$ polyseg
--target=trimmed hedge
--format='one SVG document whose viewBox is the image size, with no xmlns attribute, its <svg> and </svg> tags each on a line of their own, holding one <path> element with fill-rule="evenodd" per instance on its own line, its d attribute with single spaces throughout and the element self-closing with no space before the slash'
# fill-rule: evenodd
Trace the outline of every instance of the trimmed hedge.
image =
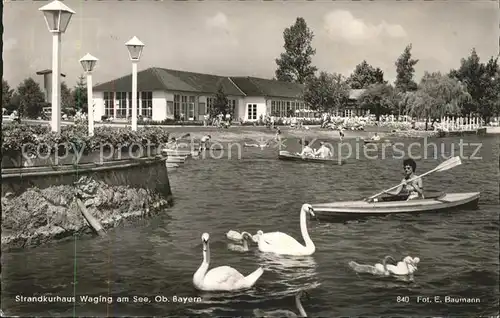
<svg viewBox="0 0 500 318">
<path fill-rule="evenodd" d="M 60 133 L 52 132 L 49 126 L 21 124 L 16 123 L 2 126 L 2 154 L 24 151 L 39 152 L 45 153 L 58 151 L 63 147 L 71 151 L 84 149 L 84 153 L 87 153 L 99 150 L 102 145 L 108 144 L 116 148 L 128 147 L 134 144 L 148 145 L 157 147 L 164 143 L 168 142 L 169 134 L 164 128 L 158 127 L 141 127 L 137 131 L 133 131 L 128 128 L 116 128 L 104 126 L 96 127 L 94 131 L 94 136 L 88 136 L 88 129 L 86 125 L 75 125 L 63 126 Z"/>
</svg>

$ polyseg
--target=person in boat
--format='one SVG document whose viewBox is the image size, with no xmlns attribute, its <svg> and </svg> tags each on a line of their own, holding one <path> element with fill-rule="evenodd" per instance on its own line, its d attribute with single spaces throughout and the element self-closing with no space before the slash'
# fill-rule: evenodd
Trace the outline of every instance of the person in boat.
<svg viewBox="0 0 500 318">
<path fill-rule="evenodd" d="M 371 140 L 374 141 L 379 141 L 380 139 L 380 137 L 377 132 L 376 134 L 375 132 L 374 136 L 371 137 Z"/>
<path fill-rule="evenodd" d="M 178 149 L 178 142 L 176 138 L 174 137 L 172 137 L 169 142 L 168 141 L 167 148 L 170 149 L 174 150 Z"/>
<path fill-rule="evenodd" d="M 206 150 L 208 147 L 208 143 L 211 139 L 211 136 L 209 135 L 205 135 L 201 138 L 200 147 L 200 151 Z"/>
<path fill-rule="evenodd" d="M 401 182 L 404 183 L 392 192 L 386 192 L 387 194 L 396 196 L 402 194 L 408 194 L 407 200 L 418 199 L 424 199 L 423 187 L 423 183 L 421 178 L 412 181 L 410 181 L 418 176 L 415 174 L 416 168 L 416 163 L 413 159 L 409 158 L 403 161 L 403 165 L 404 171 L 405 176 Z"/>
<path fill-rule="evenodd" d="M 324 142 L 320 142 L 320 147 L 317 151 L 316 149 L 315 156 L 316 156 L 323 159 L 328 159 L 332 157 L 333 157 L 333 155 L 330 149 L 330 148 L 327 147 Z"/>
<path fill-rule="evenodd" d="M 314 157 L 315 155 L 314 151 L 309 145 L 309 141 L 305 140 L 307 141 L 304 141 L 304 146 L 301 153 L 296 153 L 300 156 L 305 157 L 305 156 L 310 157 Z"/>
</svg>

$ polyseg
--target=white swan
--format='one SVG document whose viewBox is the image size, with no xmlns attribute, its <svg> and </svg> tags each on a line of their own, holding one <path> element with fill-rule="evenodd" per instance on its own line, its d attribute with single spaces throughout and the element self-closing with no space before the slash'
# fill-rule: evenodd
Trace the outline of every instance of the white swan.
<svg viewBox="0 0 500 318">
<path fill-rule="evenodd" d="M 309 294 L 305 291 L 298 291 L 295 296 L 295 300 L 296 306 L 299 312 L 299 315 L 298 315 L 291 311 L 287 310 L 280 310 L 268 311 L 266 312 L 260 309 L 255 309 L 253 312 L 256 317 L 288 317 L 292 318 L 301 317 L 307 317 L 307 313 L 305 311 L 302 305 L 301 300 L 302 295 L 306 295 L 309 300 Z"/>
<path fill-rule="evenodd" d="M 291 236 L 281 232 L 277 232 L 263 233 L 260 229 L 257 233 L 258 247 L 261 252 L 269 252 L 282 255 L 288 255 L 301 256 L 312 255 L 315 251 L 315 246 L 308 233 L 307 226 L 307 213 L 314 215 L 313 207 L 309 204 L 303 204 L 300 213 L 300 225 L 301 231 L 305 244 L 305 246 L 301 244 Z"/>
<path fill-rule="evenodd" d="M 246 277 L 232 267 L 226 266 L 222 266 L 214 268 L 207 272 L 210 260 L 209 237 L 209 233 L 204 233 L 202 236 L 203 250 L 203 262 L 193 276 L 193 283 L 196 288 L 203 291 L 232 291 L 251 288 L 261 276 L 263 273 L 262 267 L 260 267 L 252 273 Z"/>
<path fill-rule="evenodd" d="M 252 239 L 256 244 L 257 242 L 257 236 L 255 235 L 253 236 L 249 233 L 245 231 L 244 231 L 240 233 L 236 231 L 232 230 L 230 230 L 226 233 L 226 237 L 230 240 L 237 242 L 241 242 L 245 239 L 242 237 L 246 234 L 248 234 Z"/>
<path fill-rule="evenodd" d="M 242 245 L 238 244 L 228 244 L 228 248 L 231 250 L 241 252 L 245 252 L 249 251 L 248 240 L 252 240 L 252 235 L 247 232 L 242 232 Z"/>
<path fill-rule="evenodd" d="M 403 261 L 398 262 L 396 266 L 395 265 L 387 264 L 386 267 L 387 271 L 391 274 L 396 275 L 410 275 L 414 273 L 417 269 L 417 265 L 420 261 L 421 260 L 417 257 L 413 258 L 410 256 L 406 256 L 403 260 Z"/>
<path fill-rule="evenodd" d="M 369 273 L 374 275 L 385 276 L 390 276 L 390 272 L 386 269 L 387 263 L 386 265 L 387 260 L 392 259 L 395 263 L 395 261 L 391 256 L 387 256 L 383 259 L 382 264 L 378 263 L 373 266 L 371 265 L 367 265 L 359 264 L 354 261 L 350 261 L 348 264 L 352 269 L 358 273 Z"/>
</svg>

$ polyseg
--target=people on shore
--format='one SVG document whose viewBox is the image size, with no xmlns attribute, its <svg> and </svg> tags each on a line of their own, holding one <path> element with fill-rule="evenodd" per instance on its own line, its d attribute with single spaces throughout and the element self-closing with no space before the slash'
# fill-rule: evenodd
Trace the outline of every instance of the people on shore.
<svg viewBox="0 0 500 318">
<path fill-rule="evenodd" d="M 316 156 L 323 159 L 328 159 L 332 157 L 333 157 L 333 155 L 330 149 L 330 148 L 327 147 L 324 142 L 320 142 L 320 147 L 317 151 L 316 149 L 315 156 Z"/>
<path fill-rule="evenodd" d="M 343 128 L 341 126 L 339 129 L 340 142 L 342 143 L 344 136 Z"/>
<path fill-rule="evenodd" d="M 209 141 L 211 140 L 211 135 L 205 135 L 201 138 L 200 143 L 200 149 L 198 150 L 202 151 L 207 150 Z"/>
<path fill-rule="evenodd" d="M 314 157 L 315 155 L 314 150 L 309 146 L 309 142 L 307 141 L 305 141 L 304 144 L 304 146 L 301 153 L 296 153 L 300 156 L 305 157 Z"/>
<path fill-rule="evenodd" d="M 380 139 L 380 135 L 379 137 L 378 133 L 375 133 L 371 138 L 372 141 L 379 141 Z"/>
<path fill-rule="evenodd" d="M 404 171 L 405 176 L 401 182 L 402 184 L 397 189 L 392 192 L 384 192 L 388 194 L 396 196 L 402 194 L 408 194 L 407 200 L 420 199 L 418 198 L 424 199 L 423 187 L 423 183 L 421 177 L 415 180 L 411 180 L 419 176 L 415 175 L 416 167 L 416 163 L 413 159 L 409 158 L 403 161 L 403 165 Z"/>
</svg>

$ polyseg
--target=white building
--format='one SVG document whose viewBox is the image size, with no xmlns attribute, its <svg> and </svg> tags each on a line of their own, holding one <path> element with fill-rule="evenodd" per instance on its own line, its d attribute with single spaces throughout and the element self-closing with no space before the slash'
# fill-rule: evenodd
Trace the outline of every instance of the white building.
<svg viewBox="0 0 500 318">
<path fill-rule="evenodd" d="M 141 71 L 137 73 L 138 101 L 138 114 L 156 121 L 168 119 L 203 120 L 203 116 L 208 113 L 217 90 L 221 85 L 234 110 L 233 119 L 247 121 L 257 121 L 261 116 L 272 115 L 282 117 L 290 117 L 295 116 L 296 110 L 305 109 L 304 103 L 301 99 L 303 85 L 298 84 L 251 77 L 229 77 L 173 70 L 154 67 Z M 132 74 L 114 80 L 93 86 L 94 102 L 96 107 L 95 114 L 96 118 L 102 118 L 102 116 L 127 119 L 131 114 L 131 100 Z"/>
</svg>

